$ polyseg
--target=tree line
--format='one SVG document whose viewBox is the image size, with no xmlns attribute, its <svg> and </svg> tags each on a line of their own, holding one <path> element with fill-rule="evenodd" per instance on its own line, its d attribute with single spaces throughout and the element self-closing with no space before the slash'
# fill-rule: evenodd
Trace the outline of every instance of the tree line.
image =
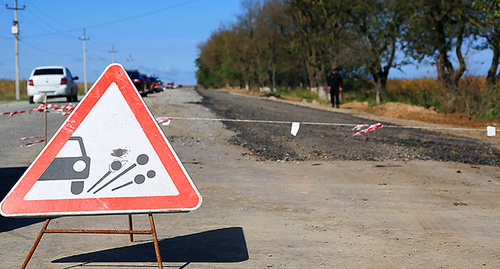
<svg viewBox="0 0 500 269">
<path fill-rule="evenodd" d="M 389 71 L 410 64 L 434 64 L 439 81 L 445 90 L 447 102 L 453 102 L 458 93 L 459 83 L 467 69 L 464 52 L 471 49 L 493 51 L 492 63 L 486 76 L 489 85 L 497 84 L 500 79 L 499 69 L 500 57 L 500 0 L 376 0 L 372 1 L 356 0 L 243 0 L 243 12 L 237 16 L 236 22 L 225 25 L 213 32 L 209 39 L 199 45 L 199 56 L 196 60 L 198 84 L 208 88 L 231 86 L 249 89 L 253 87 L 286 88 L 306 87 L 318 90 L 319 97 L 327 98 L 326 78 L 333 68 L 340 68 L 349 89 L 364 88 L 370 83 L 375 86 L 376 102 L 380 103 L 381 94 L 385 92 Z"/>
</svg>

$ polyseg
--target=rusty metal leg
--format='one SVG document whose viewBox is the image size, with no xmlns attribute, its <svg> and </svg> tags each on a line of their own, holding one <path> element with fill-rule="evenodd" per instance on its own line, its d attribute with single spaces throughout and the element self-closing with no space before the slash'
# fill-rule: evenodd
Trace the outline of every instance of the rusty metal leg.
<svg viewBox="0 0 500 269">
<path fill-rule="evenodd" d="M 129 230 L 133 230 L 132 217 L 131 213 L 130 215 L 129 213 L 128 218 L 129 226 Z M 133 235 L 131 232 L 130 237 L 130 242 L 133 242 Z"/>
<path fill-rule="evenodd" d="M 163 269 L 163 268 L 159 246 L 156 232 L 153 217 L 153 216 L 150 212 L 149 217 L 150 222 L 151 226 L 151 229 L 154 241 L 155 250 L 159 269 Z"/>
<path fill-rule="evenodd" d="M 31 258 L 45 231 L 51 219 L 49 217 L 45 222 L 36 240 L 24 262 L 21 268 L 22 269 L 26 268 L 27 265 Z"/>
</svg>

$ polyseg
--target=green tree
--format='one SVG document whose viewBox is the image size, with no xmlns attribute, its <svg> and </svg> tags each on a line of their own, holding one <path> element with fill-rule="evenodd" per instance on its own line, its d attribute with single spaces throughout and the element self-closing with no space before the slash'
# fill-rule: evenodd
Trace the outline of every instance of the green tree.
<svg viewBox="0 0 500 269">
<path fill-rule="evenodd" d="M 376 99 L 376 103 L 380 105 L 380 96 L 386 89 L 386 85 L 390 69 L 394 67 L 399 67 L 402 63 L 396 61 L 396 54 L 402 35 L 402 30 L 408 11 L 406 2 L 396 0 L 366 1 L 359 0 L 354 2 L 354 7 L 350 14 L 351 19 L 350 28 L 359 38 L 358 46 L 363 55 L 362 57 L 365 65 L 372 75 L 375 85 Z"/>
<path fill-rule="evenodd" d="M 295 52 L 304 59 L 310 87 L 318 89 L 320 98 L 326 99 L 328 95 L 326 85 L 326 77 L 334 67 L 341 66 L 344 62 L 341 56 L 343 48 L 347 46 L 347 40 L 342 38 L 344 27 L 347 21 L 347 16 L 350 5 L 344 1 L 338 0 L 289 0 L 286 2 L 289 6 L 289 13 L 295 26 L 296 31 L 292 46 Z"/>
<path fill-rule="evenodd" d="M 475 0 L 473 3 L 474 7 L 472 16 L 468 17 L 478 31 L 477 35 L 485 39 L 485 43 L 480 46 L 481 49 L 489 48 L 493 51 L 493 55 L 491 64 L 487 74 L 487 80 L 489 84 L 495 84 L 498 80 L 500 76 L 498 69 L 500 62 L 500 0 Z"/>
<path fill-rule="evenodd" d="M 467 18 L 472 7 L 470 1 L 464 0 L 438 0 L 434 1 L 420 0 L 414 0 L 410 6 L 414 11 L 413 14 L 408 20 L 408 27 L 405 32 L 405 42 L 407 54 L 412 56 L 419 62 L 430 58 L 436 66 L 438 78 L 446 90 L 447 102 L 445 109 L 450 110 L 456 98 L 458 91 L 458 85 L 459 81 L 466 69 L 466 63 L 462 51 L 464 40 L 470 36 L 470 24 Z M 454 48 L 454 56 L 458 61 L 458 66 L 456 69 L 453 65 L 450 54 Z"/>
</svg>

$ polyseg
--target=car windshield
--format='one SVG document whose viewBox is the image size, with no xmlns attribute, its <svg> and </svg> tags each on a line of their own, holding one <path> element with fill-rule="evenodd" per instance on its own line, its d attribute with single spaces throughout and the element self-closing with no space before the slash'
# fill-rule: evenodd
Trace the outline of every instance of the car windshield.
<svg viewBox="0 0 500 269">
<path fill-rule="evenodd" d="M 33 75 L 35 76 L 40 75 L 63 75 L 63 69 L 57 68 L 51 68 L 47 69 L 39 69 L 35 70 L 35 71 Z"/>
<path fill-rule="evenodd" d="M 140 76 L 139 72 L 135 71 L 127 71 L 128 74 L 131 79 L 135 79 L 140 78 Z"/>
</svg>

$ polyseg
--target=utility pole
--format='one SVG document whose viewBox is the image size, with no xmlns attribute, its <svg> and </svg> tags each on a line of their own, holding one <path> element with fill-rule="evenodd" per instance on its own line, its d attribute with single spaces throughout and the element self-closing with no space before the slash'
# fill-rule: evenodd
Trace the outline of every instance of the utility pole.
<svg viewBox="0 0 500 269">
<path fill-rule="evenodd" d="M 84 28 L 83 31 L 83 36 L 80 38 L 79 36 L 79 40 L 83 41 L 83 53 L 84 71 L 84 91 L 86 94 L 88 89 L 87 84 L 87 74 L 86 57 L 86 41 L 91 39 L 86 37 L 86 32 Z"/>
<path fill-rule="evenodd" d="M 129 62 L 129 68 L 127 69 L 131 70 L 132 67 L 131 64 L 133 60 L 131 55 L 129 55 L 129 57 L 127 61 Z"/>
<path fill-rule="evenodd" d="M 18 45 L 19 39 L 19 25 L 17 11 L 19 10 L 23 10 L 25 9 L 25 5 L 23 5 L 23 8 L 18 8 L 17 1 L 18 0 L 14 0 L 14 7 L 12 8 L 7 5 L 6 6 L 7 9 L 14 10 L 14 19 L 12 28 L 12 32 L 15 36 L 15 71 L 16 75 L 15 86 L 16 100 L 20 100 L 19 69 L 19 49 Z"/>
<path fill-rule="evenodd" d="M 112 63 L 115 63 L 115 52 L 117 52 L 114 48 L 114 43 L 112 46 L 112 50 L 108 52 L 112 53 Z"/>
</svg>

